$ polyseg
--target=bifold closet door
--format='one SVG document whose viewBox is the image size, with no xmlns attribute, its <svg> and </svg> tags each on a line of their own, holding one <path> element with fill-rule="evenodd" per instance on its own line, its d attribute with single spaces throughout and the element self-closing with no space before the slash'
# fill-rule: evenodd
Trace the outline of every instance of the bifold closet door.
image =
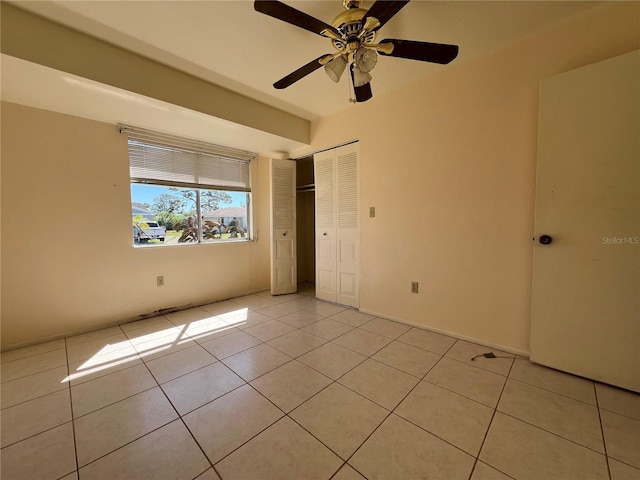
<svg viewBox="0 0 640 480">
<path fill-rule="evenodd" d="M 271 224 L 272 228 L 271 235 L 271 295 L 277 295 L 291 293 L 295 293 L 297 289 L 296 233 L 296 162 L 291 160 L 273 160 L 271 162 Z"/>
<path fill-rule="evenodd" d="M 337 302 L 336 287 L 336 221 L 335 198 L 335 150 L 330 150 L 314 155 L 314 179 L 316 195 L 315 203 L 316 213 L 316 224 L 315 228 L 316 244 L 316 297 L 320 299 L 333 302 Z"/>
<path fill-rule="evenodd" d="M 358 144 L 354 143 L 314 155 L 316 202 L 316 293 L 317 298 L 355 307 L 359 307 L 359 223 Z"/>
</svg>

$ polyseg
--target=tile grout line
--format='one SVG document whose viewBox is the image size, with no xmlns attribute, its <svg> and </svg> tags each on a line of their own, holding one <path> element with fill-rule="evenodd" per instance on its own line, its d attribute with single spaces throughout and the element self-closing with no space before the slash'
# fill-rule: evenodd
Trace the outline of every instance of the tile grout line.
<svg viewBox="0 0 640 480">
<path fill-rule="evenodd" d="M 322 445 L 334 454 L 339 459 L 343 462 L 337 470 L 329 478 L 329 480 L 337 474 L 343 466 L 347 464 L 347 460 L 344 460 L 335 450 L 318 438 L 303 425 L 294 418 L 289 415 L 301 406 L 337 382 L 336 380 L 330 379 L 333 381 L 307 399 L 298 405 L 292 408 L 290 412 L 286 412 L 264 395 L 252 385 L 247 384 L 259 394 L 281 411 L 284 415 L 267 427 L 255 435 L 249 440 L 234 450 L 234 452 L 243 445 L 244 445 L 273 425 L 286 417 L 300 427 Z M 233 453 L 231 451 L 225 458 Z M 365 397 L 364 398 L 371 401 Z"/>
<path fill-rule="evenodd" d="M 393 409 L 389 410 L 384 407 L 379 406 L 389 412 L 385 417 L 379 424 L 362 442 L 354 451 L 345 461 L 344 464 L 348 465 L 361 475 L 366 478 L 366 476 L 356 468 L 352 465 L 348 463 L 350 459 L 354 457 L 357 453 L 364 445 L 375 433 L 394 412 L 397 408 L 417 387 L 420 383 L 428 374 L 440 361 L 449 350 L 457 341 L 448 348 L 444 355 L 443 353 L 440 358 L 418 381 L 409 391 L 398 403 Z M 353 392 L 359 395 L 370 401 L 372 401 L 363 395 L 358 393 L 359 392 Z M 408 422 L 405 418 L 395 414 L 397 416 Z M 420 427 L 416 425 L 419 429 L 426 431 Z M 349 388 L 341 384 L 340 384 L 346 388 Z M 375 402 L 372 402 L 377 405 L 379 405 Z M 429 434 L 433 435 L 430 431 Z"/>
<path fill-rule="evenodd" d="M 215 466 L 229 456 L 246 444 L 275 424 L 289 415 L 254 387 L 247 382 L 234 390 L 246 385 L 272 405 L 282 413 L 280 417 L 258 432 L 252 436 L 247 440 L 238 446 L 218 460 L 212 465 L 216 472 Z M 217 398 L 222 398 L 224 395 L 220 397 Z"/>
<path fill-rule="evenodd" d="M 26 399 L 14 404 L 2 407 L 0 411 L 4 411 L 24 404 L 31 401 L 41 399 L 44 397 L 60 392 L 66 389 L 66 388 L 70 388 L 70 384 L 66 386 L 63 386 L 57 390 L 47 393 Z M 45 370 L 49 371 L 64 367 L 68 372 L 68 366 L 62 365 L 53 369 Z M 26 376 L 21 378 L 27 378 Z M 39 373 L 44 373 L 43 371 Z M 70 383 L 69 381 L 65 383 Z"/>
<path fill-rule="evenodd" d="M 193 434 L 184 420 L 182 421 L 190 434 L 198 445 L 209 462 L 212 468 L 220 478 L 222 478 L 215 467 L 219 463 L 241 447 L 285 417 L 287 414 L 284 412 L 276 405 L 263 395 L 247 382 L 206 403 L 201 406 L 182 415 L 181 418 L 194 412 L 199 409 L 216 401 L 244 386 L 248 387 L 264 398 L 276 408 L 281 411 L 283 415 L 265 427 L 250 438 L 215 462 L 215 464 L 211 461 L 198 441 Z M 205 472 L 201 472 L 200 476 Z"/>
<path fill-rule="evenodd" d="M 134 397 L 138 395 L 149 391 L 160 386 L 155 378 L 148 369 L 144 361 L 141 362 L 149 372 L 156 383 L 156 385 L 118 400 L 118 401 L 108 404 L 79 416 L 77 418 L 73 416 L 73 410 L 72 413 L 72 421 L 74 428 L 74 448 L 76 452 L 76 471 L 79 477 L 80 468 L 78 463 L 77 448 L 77 444 L 75 436 L 75 420 L 79 419 Z M 178 419 L 174 419 L 126 443 L 98 457 L 84 465 L 81 467 L 83 468 L 144 437 L 171 423 Z M 123 370 L 119 371 L 113 372 L 97 378 L 90 380 L 79 385 L 85 384 L 103 377 L 122 372 Z M 125 369 L 126 370 L 139 365 L 135 365 Z M 123 334 L 128 338 L 127 334 L 123 330 Z M 164 394 L 164 392 L 160 387 L 160 391 Z M 71 384 L 69 387 L 71 394 Z"/>
<path fill-rule="evenodd" d="M 2 408 L 2 411 L 6 411 L 33 401 L 41 399 L 45 397 L 61 393 L 70 388 L 68 384 L 59 389 L 48 393 L 24 400 L 13 405 Z M 2 449 L 8 448 L 28 439 L 30 439 L 36 436 L 54 429 L 71 422 L 73 417 L 71 412 L 71 420 L 63 422 L 27 436 L 23 438 L 6 445 L 2 446 Z M 68 377 L 68 367 L 65 365 L 61 365 L 56 367 L 22 377 L 15 380 L 19 380 L 23 378 L 61 368 L 65 367 Z M 71 397 L 70 400 L 70 409 L 71 407 Z M 14 380 L 9 381 L 4 383 L 8 383 Z M 61 348 L 56 350 L 62 350 Z"/>
<path fill-rule="evenodd" d="M 532 427 L 536 429 L 552 435 L 558 438 L 588 450 L 599 455 L 607 456 L 606 451 L 604 447 L 605 453 L 596 450 L 586 445 L 580 443 L 570 438 L 564 436 L 558 433 L 554 432 L 535 424 L 528 421 L 522 419 L 512 414 L 497 410 L 496 406 L 496 411 L 519 422 L 523 423 Z M 603 448 L 604 446 L 604 438 L 603 440 Z"/>
<path fill-rule="evenodd" d="M 0 361 L 0 366 L 4 365 L 8 365 L 14 362 L 24 360 L 38 356 L 52 353 L 58 350 L 66 349 L 66 338 L 62 338 L 65 342 L 65 346 L 59 347 L 60 348 L 55 348 L 41 352 L 30 354 L 32 355 L 27 355 L 23 357 L 17 358 L 10 360 L 6 360 Z M 13 350 L 9 350 L 3 353 L 9 353 L 13 351 L 20 350 L 20 348 Z M 34 347 L 40 344 L 33 344 Z M 22 347 L 25 348 L 31 348 L 29 347 Z M 8 381 L 13 381 L 12 379 Z M 2 383 L 7 383 L 3 381 Z"/>
<path fill-rule="evenodd" d="M 275 367 L 268 371 L 263 373 L 257 377 L 254 378 L 246 382 L 248 383 L 257 379 L 271 372 L 276 369 L 281 367 L 287 364 L 305 354 L 322 347 L 329 343 L 330 343 L 334 340 L 327 340 L 324 338 L 306 331 L 304 332 L 315 336 L 325 341 L 326 342 L 302 354 L 297 357 L 293 357 L 285 352 L 273 346 L 268 343 L 269 342 L 293 332 L 301 330 L 306 327 L 329 317 L 322 317 L 315 322 L 301 327 L 294 327 L 279 320 L 278 321 L 294 328 L 294 330 L 272 338 L 266 341 L 262 340 L 259 338 L 243 330 L 242 331 L 246 333 L 262 343 L 252 346 L 228 356 L 218 360 L 223 363 L 226 367 L 230 369 L 237 375 L 244 380 L 246 380 L 236 372 L 228 365 L 223 360 L 233 356 L 257 347 L 261 345 L 266 345 L 270 347 L 287 356 L 291 357 L 291 359 L 284 363 Z M 325 374 L 299 361 L 302 364 L 325 376 Z M 274 318 L 271 318 L 271 320 L 277 320 L 278 317 Z M 270 321 L 270 320 L 264 321 L 266 322 L 261 322 L 261 324 Z M 351 331 L 358 327 L 354 327 Z M 349 333 L 348 331 L 344 334 Z M 347 350 L 354 351 L 349 349 Z M 333 381 L 329 376 L 329 378 Z"/>
<path fill-rule="evenodd" d="M 514 357 L 504 382 L 494 408 L 492 414 L 491 418 L 477 454 L 475 457 L 473 466 L 471 471 L 469 475 L 469 480 L 471 479 L 475 470 L 481 454 L 487 439 L 497 411 L 498 411 L 498 407 L 503 394 L 512 369 L 515 362 L 515 357 Z M 487 463 L 488 465 L 497 470 L 500 471 L 500 470 Z"/>
<path fill-rule="evenodd" d="M 164 396 L 175 412 L 177 416 L 177 418 L 166 423 L 125 444 L 114 450 L 105 454 L 102 458 L 125 446 L 130 444 L 178 420 L 180 421 L 196 444 L 212 469 L 213 465 L 209 460 L 202 447 L 186 424 L 182 416 L 164 390 L 153 373 L 149 368 L 146 362 L 141 359 L 143 364 L 156 383 L 156 386 L 152 388 L 152 389 L 157 387 Z M 196 478 L 206 472 L 209 468 L 207 468 L 193 478 Z M 214 359 L 217 357 L 212 355 Z"/>
<path fill-rule="evenodd" d="M 67 424 L 72 423 L 72 420 L 68 420 L 53 426 L 45 429 L 36 433 L 31 434 L 24 438 L 16 441 L 10 444 L 5 445 L 0 449 L 3 450 L 13 447 L 25 441 L 33 438 L 44 433 L 49 432 L 57 428 Z"/>
<path fill-rule="evenodd" d="M 149 392 L 160 385 L 156 385 L 151 387 L 129 395 L 111 403 L 107 404 L 83 414 L 73 418 L 74 420 L 79 419 L 92 414 L 99 411 L 117 404 L 122 401 L 127 400 L 142 393 Z M 119 373 L 122 371 L 114 372 L 115 373 Z M 89 383 L 88 381 L 84 384 Z M 102 376 L 98 378 L 103 378 Z M 99 379 L 94 379 L 97 380 Z"/>
<path fill-rule="evenodd" d="M 243 376 L 236 372 L 233 368 L 222 361 L 223 365 L 248 384 L 281 367 L 285 365 L 290 363 L 296 359 L 290 357 L 288 360 L 255 377 L 250 380 L 246 380 Z M 257 345 L 250 348 L 255 348 L 266 344 L 264 341 L 261 345 Z M 283 352 L 278 351 L 279 354 Z M 275 348 L 268 345 L 271 348 Z M 229 356 L 225 358 L 230 358 Z M 244 350 L 246 351 L 250 349 Z M 282 354 L 285 355 L 287 354 Z"/>
<path fill-rule="evenodd" d="M 541 431 L 551 435 L 561 440 L 565 441 L 594 453 L 608 458 L 607 454 L 596 450 L 590 447 L 577 442 L 569 438 L 565 437 L 560 434 L 550 431 L 544 428 L 529 422 L 510 414 L 500 411 L 496 409 L 496 412 L 498 412 L 505 416 L 527 425 Z M 606 447 L 605 450 L 606 453 Z"/>
<path fill-rule="evenodd" d="M 77 378 L 78 382 L 74 384 L 71 384 L 72 380 L 69 381 L 71 387 L 75 387 L 86 384 L 92 381 L 96 380 L 118 373 L 123 372 L 130 369 L 140 365 L 141 364 L 132 364 L 134 365 L 129 365 L 119 370 L 111 371 L 112 372 L 107 371 L 103 374 L 96 376 L 96 377 L 81 381 L 79 379 L 83 377 Z M 73 375 L 70 372 L 69 375 Z M 107 370 L 109 369 L 104 369 Z M 98 372 L 93 372 L 96 373 Z M 72 379 L 75 380 L 77 379 Z"/>
<path fill-rule="evenodd" d="M 609 476 L 609 480 L 613 480 L 612 477 L 611 469 L 604 431 L 604 427 L 602 423 L 602 417 L 599 405 L 598 395 L 595 380 L 593 383 L 593 387 L 596 403 L 596 408 L 598 413 L 598 417 L 602 439 L 605 459 L 607 468 L 607 472 Z"/>
<path fill-rule="evenodd" d="M 564 398 L 572 400 L 591 407 L 597 408 L 597 402 L 594 404 L 584 401 L 557 391 L 551 390 L 524 380 L 512 377 L 508 377 L 508 380 L 515 381 L 546 392 L 558 395 Z"/>
<path fill-rule="evenodd" d="M 237 450 L 252 440 L 273 425 L 281 420 L 286 417 L 288 418 L 297 425 L 304 430 L 316 440 L 322 444 L 326 448 L 337 456 L 341 460 L 343 461 L 342 465 L 338 469 L 330 478 L 333 478 L 340 470 L 344 465 L 346 465 L 348 460 L 345 460 L 344 461 L 340 455 L 318 438 L 311 432 L 292 417 L 291 418 L 290 413 L 294 411 L 299 407 L 325 390 L 334 384 L 337 384 L 352 391 L 352 392 L 377 405 L 377 403 L 359 393 L 354 391 L 347 387 L 337 382 L 338 379 L 335 380 L 323 373 L 303 363 L 298 360 L 299 363 L 309 368 L 330 379 L 331 381 L 330 383 L 315 393 L 298 405 L 293 408 L 290 412 L 286 412 L 273 402 L 261 392 L 248 382 L 245 383 L 261 396 L 264 398 L 276 408 L 282 412 L 283 416 L 278 419 L 267 427 L 257 433 L 245 442 L 240 445 L 232 451 L 216 462 L 216 465 L 222 461 Z M 376 351 L 371 355 L 343 374 L 340 378 L 350 371 L 354 369 L 368 359 L 369 359 L 379 351 L 386 347 L 388 344 Z M 293 361 L 297 360 L 297 358 L 307 353 L 307 352 L 297 357 L 291 357 L 293 359 L 277 367 L 252 380 L 253 381 L 270 372 Z M 381 425 L 392 412 L 385 408 L 379 405 L 380 407 L 389 412 L 389 414 L 384 418 L 380 424 Z M 322 346 L 333 341 L 327 341 L 327 342 L 309 351 L 312 351 Z M 300 327 L 295 330 L 299 330 L 305 327 Z M 359 327 L 354 327 L 351 331 Z M 369 435 L 363 443 L 368 439 L 370 435 Z M 217 472 L 214 465 L 213 469 Z M 262 342 L 263 344 L 267 344 L 267 342 Z M 346 350 L 354 351 L 350 349 Z M 325 318 L 330 318 L 328 317 L 322 317 Z M 344 334 L 349 333 L 348 331 Z M 349 458 L 354 455 L 352 454 Z M 345 346 L 341 348 L 346 348 Z M 377 430 L 377 426 L 375 430 L 373 431 Z M 319 321 L 323 319 L 319 319 Z"/>
<path fill-rule="evenodd" d="M 194 372 L 208 367 L 218 362 L 221 362 L 221 360 L 210 352 L 196 341 L 195 344 L 191 346 L 184 349 L 185 350 L 198 346 L 207 352 L 213 359 L 214 357 L 214 362 L 202 366 L 190 371 L 177 376 L 166 381 L 167 382 L 160 383 L 156 377 L 150 369 L 147 364 L 148 361 L 150 362 L 155 360 L 177 354 L 183 352 L 180 351 L 169 353 L 160 357 L 153 358 L 147 361 L 139 353 L 137 354 L 142 363 L 145 367 L 156 383 L 156 386 L 160 388 L 165 396 L 166 396 L 162 385 L 187 375 Z M 125 336 L 129 337 L 125 331 Z"/>
<path fill-rule="evenodd" d="M 154 389 L 160 386 L 152 375 L 157 385 L 123 398 L 117 401 L 101 407 L 92 411 L 79 416 L 77 418 L 72 416 L 72 420 L 74 427 L 74 447 L 76 451 L 76 471 L 79 477 L 80 468 L 83 468 L 136 441 L 151 433 L 152 433 L 167 425 L 175 420 L 170 421 L 120 446 L 94 459 L 81 467 L 79 466 L 77 452 L 77 444 L 75 436 L 75 420 L 82 418 L 99 411 L 136 396 Z M 121 372 L 120 370 L 116 372 L 112 372 L 110 375 Z M 83 383 L 87 383 L 98 379 L 94 379 Z M 126 337 L 126 333 L 123 330 L 123 332 Z M 97 377 L 102 378 L 104 377 Z"/>
<path fill-rule="evenodd" d="M 68 367 L 67 362 L 53 367 L 42 370 L 8 380 L 0 382 L 0 385 L 4 385 L 11 382 L 25 378 L 35 375 L 50 371 L 58 368 L 66 366 Z M 41 354 L 39 354 L 24 358 L 31 358 Z M 13 361 L 19 361 L 24 359 L 18 359 Z M 55 350 L 64 350 L 62 348 Z M 8 362 L 3 365 L 5 365 L 12 362 Z M 66 357 L 66 349 L 65 351 L 65 359 Z M 50 352 L 44 352 L 47 353 L 52 353 Z"/>
<path fill-rule="evenodd" d="M 75 471 L 78 479 L 80 475 L 79 470 L 78 456 L 76 436 L 75 425 L 75 419 L 73 407 L 73 397 L 71 387 L 71 379 L 68 382 L 68 391 L 70 404 L 70 408 L 72 431 L 73 445 L 74 449 Z M 65 347 L 65 356 L 67 360 L 67 377 L 70 377 L 70 366 L 68 356 L 67 344 L 67 340 L 65 337 L 64 341 Z"/>
<path fill-rule="evenodd" d="M 484 404 L 466 396 L 454 391 L 433 383 L 426 379 L 427 375 L 436 367 L 443 358 L 452 359 L 451 357 L 446 357 L 446 354 L 461 340 L 456 340 L 441 356 L 439 360 L 431 367 L 405 397 L 393 409 L 392 413 L 407 422 L 426 432 L 444 442 L 450 445 L 465 454 L 474 458 L 477 462 L 477 456 L 472 455 L 458 446 L 417 424 L 397 413 L 394 412 L 421 382 L 425 382 L 448 391 L 449 392 L 488 408 L 492 408 Z M 471 472 L 473 474 L 473 467 Z M 474 463 L 474 469 L 475 467 L 475 461 Z"/>
<path fill-rule="evenodd" d="M 126 442 L 110 451 L 92 460 L 79 468 L 84 468 L 112 454 L 119 450 L 120 450 L 127 446 L 132 444 L 141 439 L 157 431 L 178 420 L 178 418 L 170 421 L 151 430 L 143 435 L 131 440 Z M 79 472 L 79 470 L 76 471 Z"/>
<path fill-rule="evenodd" d="M 560 434 L 551 431 L 510 414 L 501 411 L 495 410 L 504 415 L 534 428 L 554 436 L 562 440 L 566 441 L 575 445 L 581 447 L 599 455 L 607 456 L 607 454 L 593 449 L 593 448 L 577 442 L 569 438 L 565 437 Z M 603 443 L 604 446 L 604 440 Z M 606 453 L 606 447 L 605 450 Z"/>
<path fill-rule="evenodd" d="M 374 359 L 373 357 L 382 350 L 395 341 L 406 332 L 404 332 L 396 338 L 392 338 L 377 334 L 377 333 L 364 330 L 365 331 L 382 337 L 386 339 L 390 339 L 390 342 L 381 347 L 368 356 L 366 356 L 352 349 L 333 342 L 338 338 L 347 334 L 353 331 L 353 330 L 360 329 L 360 327 L 355 327 L 349 324 L 345 324 L 353 327 L 352 330 L 348 331 L 343 334 L 336 337 L 332 340 L 327 341 L 323 344 L 297 357 L 293 357 L 293 360 L 297 360 L 302 364 L 325 376 L 326 376 L 332 380 L 332 383 L 337 383 L 341 386 L 350 390 L 358 395 L 388 411 L 390 410 L 371 399 L 354 390 L 347 386 L 339 383 L 339 379 L 343 377 L 355 369 L 363 363 L 368 360 L 372 360 L 380 363 L 390 368 L 397 370 L 402 373 L 409 375 L 413 377 L 418 378 L 418 382 L 403 398 L 400 403 L 408 396 L 424 378 L 435 366 L 455 344 L 458 341 L 456 341 L 448 348 L 444 354 L 439 354 L 419 347 L 415 347 L 433 354 L 440 355 L 440 359 L 421 377 L 417 377 L 417 376 L 410 373 L 404 371 L 392 365 L 387 364 L 379 360 Z M 345 349 L 349 351 L 365 357 L 363 360 L 348 370 L 340 376 L 334 380 L 333 378 L 329 377 L 324 373 L 318 370 L 311 366 L 307 365 L 303 362 L 301 362 L 298 358 L 312 351 L 321 348 L 329 343 L 333 343 L 332 344 Z M 320 393 L 320 390 L 307 399 L 304 403 Z M 370 320 L 363 325 L 372 321 L 377 317 Z M 328 387 L 330 385 L 325 386 L 321 391 Z M 261 376 L 265 375 L 270 372 L 267 372 Z M 398 405 L 391 410 L 392 412 Z M 331 317 L 324 317 L 325 319 Z M 260 378 L 259 376 L 255 379 Z M 267 343 L 266 341 L 262 343 Z M 406 344 L 410 346 L 412 345 Z M 284 364 L 280 366 L 284 366 Z M 254 379 L 250 381 L 254 381 Z"/>
<path fill-rule="evenodd" d="M 70 412 L 71 416 L 70 420 L 43 430 L 4 447 L 3 449 L 17 444 L 21 442 L 69 423 L 71 424 L 74 449 L 74 459 L 76 467 L 74 471 L 79 472 L 79 467 L 77 449 L 76 433 L 75 428 L 75 420 L 127 399 L 132 397 L 140 393 L 146 392 L 150 389 L 131 395 L 111 404 L 104 406 L 80 416 L 75 417 L 73 407 L 73 398 L 71 381 L 67 381 L 67 385 L 70 405 Z M 58 368 L 65 367 L 67 372 L 67 377 L 70 376 L 70 370 L 68 357 L 67 338 L 63 338 L 65 347 L 55 350 L 65 350 L 66 365 L 62 365 L 35 373 L 36 374 L 52 370 Z M 61 392 L 65 389 L 63 388 L 54 392 L 25 401 L 15 405 L 14 406 L 20 405 L 29 401 L 44 397 L 56 393 Z M 69 472 L 63 476 L 65 476 L 74 472 Z M 88 383 L 92 380 L 87 381 L 82 383 Z"/>
<path fill-rule="evenodd" d="M 509 376 L 508 379 L 522 383 L 529 386 L 537 388 L 541 390 L 561 396 L 581 403 L 592 407 L 596 407 L 596 404 L 590 403 L 586 401 L 573 397 L 564 393 L 549 389 L 531 382 L 518 378 Z M 565 373 L 565 375 L 569 375 L 575 377 L 574 375 Z M 544 368 L 549 368 L 548 366 Z M 581 376 L 577 378 L 582 378 Z"/>
</svg>

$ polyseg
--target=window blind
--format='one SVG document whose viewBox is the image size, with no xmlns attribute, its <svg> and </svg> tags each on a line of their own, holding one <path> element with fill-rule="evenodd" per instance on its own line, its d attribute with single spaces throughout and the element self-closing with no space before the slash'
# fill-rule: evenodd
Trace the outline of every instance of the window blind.
<svg viewBox="0 0 640 480">
<path fill-rule="evenodd" d="M 196 188 L 206 188 L 250 192 L 250 161 L 257 156 L 253 153 L 180 138 L 132 128 L 134 127 L 119 126 L 120 132 L 129 135 L 130 178 L 133 182 L 177 185 Z"/>
</svg>

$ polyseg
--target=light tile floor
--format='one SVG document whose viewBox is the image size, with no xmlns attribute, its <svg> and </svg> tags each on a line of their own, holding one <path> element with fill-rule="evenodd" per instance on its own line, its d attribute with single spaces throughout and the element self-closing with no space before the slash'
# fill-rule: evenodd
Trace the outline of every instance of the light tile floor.
<svg viewBox="0 0 640 480">
<path fill-rule="evenodd" d="M 530 479 L 640 479 L 640 395 L 532 364 L 524 358 L 318 301 L 307 293 L 274 297 L 265 292 L 7 352 L 1 356 L 1 477 L 8 480 L 71 479 L 177 479 L 376 480 L 443 479 L 447 480 Z M 493 350 L 500 358 L 470 358 Z"/>
</svg>

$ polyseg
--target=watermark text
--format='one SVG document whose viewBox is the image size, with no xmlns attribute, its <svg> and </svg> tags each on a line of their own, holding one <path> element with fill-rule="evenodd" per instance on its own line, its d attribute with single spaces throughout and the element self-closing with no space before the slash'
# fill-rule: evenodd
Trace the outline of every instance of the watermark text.
<svg viewBox="0 0 640 480">
<path fill-rule="evenodd" d="M 602 236 L 602 243 L 606 245 L 636 245 L 640 243 L 640 236 Z"/>
</svg>

